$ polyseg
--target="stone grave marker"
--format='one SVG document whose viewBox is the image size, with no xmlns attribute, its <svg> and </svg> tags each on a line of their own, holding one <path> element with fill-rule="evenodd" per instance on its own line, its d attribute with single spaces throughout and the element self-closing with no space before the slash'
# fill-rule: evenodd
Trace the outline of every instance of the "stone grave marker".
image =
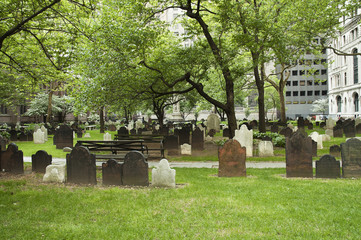
<svg viewBox="0 0 361 240">
<path fill-rule="evenodd" d="M 28 141 L 28 135 L 24 132 L 22 130 L 18 136 L 18 140 L 21 141 Z"/>
<path fill-rule="evenodd" d="M 122 185 L 122 164 L 118 163 L 117 161 L 113 159 L 110 159 L 106 162 L 102 163 L 102 184 L 105 185 Z"/>
<path fill-rule="evenodd" d="M 299 117 L 297 121 L 297 124 L 298 128 L 304 128 L 305 124 L 305 121 L 303 117 Z"/>
<path fill-rule="evenodd" d="M 40 150 L 38 151 L 32 155 L 32 171 L 35 172 L 41 173 L 45 173 L 46 167 L 52 163 L 52 155 L 49 155 L 46 151 Z"/>
<path fill-rule="evenodd" d="M 248 130 L 247 126 L 246 125 L 242 125 L 240 129 L 235 131 L 235 135 L 233 139 L 237 140 L 241 145 L 241 146 L 246 147 L 246 156 L 248 157 L 252 157 L 253 155 L 253 130 Z"/>
<path fill-rule="evenodd" d="M 167 135 L 169 136 L 165 136 L 164 141 L 164 149 L 167 150 L 168 155 L 179 155 L 179 137 L 176 135 Z"/>
<path fill-rule="evenodd" d="M 85 133 L 84 138 L 91 138 L 91 137 L 90 133 Z"/>
<path fill-rule="evenodd" d="M 230 134 L 230 132 L 229 128 L 224 128 L 223 131 L 223 135 L 221 136 L 229 138 Z"/>
<path fill-rule="evenodd" d="M 47 165 L 45 174 L 43 177 L 43 181 L 46 182 L 52 182 L 61 183 L 65 182 L 65 178 L 66 166 L 65 164 L 53 164 L 48 166 Z"/>
<path fill-rule="evenodd" d="M 179 145 L 181 145 L 185 143 L 190 144 L 190 132 L 189 128 L 185 127 L 181 129 L 180 128 L 178 132 L 179 140 Z"/>
<path fill-rule="evenodd" d="M 215 132 L 220 132 L 220 120 L 217 114 L 211 113 L 213 114 L 209 114 L 209 116 L 207 118 L 207 129 L 213 129 L 217 131 Z"/>
<path fill-rule="evenodd" d="M 176 187 L 175 180 L 176 170 L 170 168 L 168 161 L 166 159 L 162 159 L 159 164 L 157 168 L 153 168 L 152 171 L 152 186 L 155 187 L 163 187 L 174 188 Z"/>
<path fill-rule="evenodd" d="M 267 157 L 274 156 L 273 147 L 273 145 L 271 141 L 260 141 L 258 146 L 259 156 L 262 157 Z"/>
<path fill-rule="evenodd" d="M 18 146 L 14 143 L 10 143 L 6 151 L 1 152 L 0 163 L 0 168 L 2 171 L 9 172 L 16 174 L 23 174 L 24 172 L 23 159 L 23 152 L 19 150 L 18 151 Z"/>
<path fill-rule="evenodd" d="M 215 136 L 216 132 L 216 130 L 214 129 L 210 129 L 207 134 L 208 136 L 213 137 Z"/>
<path fill-rule="evenodd" d="M 347 138 L 351 138 L 356 137 L 356 135 L 355 122 L 353 121 L 345 121 L 345 123 L 343 125 L 343 130 L 346 137 Z"/>
<path fill-rule="evenodd" d="M 13 141 L 17 141 L 18 139 L 18 131 L 14 130 L 10 130 L 9 132 L 10 136 L 10 140 Z"/>
<path fill-rule="evenodd" d="M 192 149 L 195 151 L 200 151 L 204 150 L 204 132 L 202 131 L 197 127 L 192 133 Z"/>
<path fill-rule="evenodd" d="M 238 141 L 234 139 L 229 139 L 231 140 L 226 141 L 224 145 L 220 147 L 218 153 L 219 164 L 218 177 L 237 177 L 246 176 L 246 148 L 241 146 L 241 145 Z"/>
<path fill-rule="evenodd" d="M 357 124 L 356 127 L 356 134 L 361 134 L 361 124 Z"/>
<path fill-rule="evenodd" d="M 130 130 L 130 135 L 136 135 L 137 133 L 136 128 L 135 130 L 134 128 Z"/>
<path fill-rule="evenodd" d="M 335 127 L 336 121 L 334 119 L 330 118 L 326 120 L 325 128 L 326 127 L 328 129 L 333 129 L 334 125 Z"/>
<path fill-rule="evenodd" d="M 106 132 L 103 136 L 103 140 L 106 141 L 112 141 L 111 136 L 111 134 L 107 133 Z"/>
<path fill-rule="evenodd" d="M 316 157 L 317 155 L 317 142 L 313 140 L 312 141 L 312 157 Z"/>
<path fill-rule="evenodd" d="M 309 130 L 313 130 L 313 125 L 310 121 L 310 123 L 307 124 L 309 125 L 307 125 Z"/>
<path fill-rule="evenodd" d="M 326 124 L 325 122 L 321 122 L 320 124 L 320 128 L 325 128 Z"/>
<path fill-rule="evenodd" d="M 45 142 L 45 135 L 43 131 L 40 130 L 42 129 L 38 129 L 37 131 L 33 133 L 33 138 L 34 144 L 44 144 Z"/>
<path fill-rule="evenodd" d="M 323 149 L 323 139 L 322 135 L 321 135 L 317 132 L 312 132 L 309 136 L 311 137 L 313 141 L 317 142 L 317 149 Z"/>
<path fill-rule="evenodd" d="M 118 136 L 129 136 L 129 132 L 128 129 L 123 126 L 122 127 L 121 126 L 117 132 Z"/>
<path fill-rule="evenodd" d="M 96 175 L 96 162 L 95 155 L 90 153 L 86 147 L 78 146 L 72 149 L 71 154 L 67 154 L 66 158 L 67 174 L 67 182 L 71 183 L 80 184 L 97 184 Z"/>
<path fill-rule="evenodd" d="M 340 173 L 340 161 L 336 161 L 335 157 L 330 155 L 324 155 L 319 159 L 321 160 L 316 161 L 316 178 L 340 178 L 341 174 Z"/>
<path fill-rule="evenodd" d="M 43 126 L 40 128 L 41 130 L 44 134 L 44 140 L 45 142 L 48 141 L 48 132 L 47 128 L 46 128 Z"/>
<path fill-rule="evenodd" d="M 335 126 L 334 125 L 333 132 L 333 137 L 335 137 L 342 138 L 343 136 L 343 130 L 342 125 L 338 124 Z"/>
<path fill-rule="evenodd" d="M 63 123 L 56 131 L 53 139 L 54 143 L 55 144 L 57 149 L 62 149 L 65 147 L 73 147 L 73 130 L 68 126 L 64 124 Z"/>
<path fill-rule="evenodd" d="M 297 132 L 293 134 L 290 138 L 286 138 L 286 173 L 287 177 L 313 177 L 312 160 L 312 138 L 305 136 L 301 133 L 297 131 Z"/>
<path fill-rule="evenodd" d="M 181 147 L 181 155 L 192 155 L 191 153 L 192 147 L 191 149 L 191 145 L 184 143 L 186 144 L 182 144 Z"/>
<path fill-rule="evenodd" d="M 1 155 L 1 151 L 6 151 L 6 142 L 7 142 L 5 138 L 1 135 L 0 136 L 0 153 Z"/>
<path fill-rule="evenodd" d="M 271 132 L 274 133 L 278 133 L 279 132 L 279 128 L 277 124 L 273 124 L 271 127 Z"/>
<path fill-rule="evenodd" d="M 169 135 L 169 127 L 166 126 L 162 126 L 164 127 L 160 128 L 160 134 L 165 136 L 168 135 Z"/>
<path fill-rule="evenodd" d="M 342 168 L 342 176 L 346 178 L 348 178 L 352 177 L 357 178 L 361 177 L 361 143 L 360 139 L 352 138 L 341 144 L 341 148 Z"/>
<path fill-rule="evenodd" d="M 333 137 L 333 129 L 327 129 L 325 130 L 325 134 L 326 134 L 331 137 Z"/>
<path fill-rule="evenodd" d="M 360 123 L 361 125 L 361 117 L 357 117 L 355 120 L 355 126 L 359 125 Z"/>
<path fill-rule="evenodd" d="M 317 121 L 315 124 L 317 125 L 315 126 L 320 126 L 320 122 Z"/>
<path fill-rule="evenodd" d="M 35 124 L 34 127 L 34 132 L 35 132 L 40 129 L 40 126 L 37 124 Z"/>
<path fill-rule="evenodd" d="M 340 158 L 341 156 L 341 149 L 339 145 L 333 145 L 331 146 L 330 146 L 329 150 L 329 154 L 335 157 Z"/>
<path fill-rule="evenodd" d="M 126 154 L 123 165 L 122 166 L 122 181 L 123 185 L 142 186 L 148 186 L 149 184 L 148 163 L 145 158 L 143 154 L 137 151 L 133 151 Z"/>
<path fill-rule="evenodd" d="M 250 125 L 252 128 L 253 129 L 258 129 L 258 124 L 257 120 L 252 120 L 250 123 Z"/>
<path fill-rule="evenodd" d="M 286 127 L 282 129 L 281 130 L 279 133 L 279 134 L 284 135 L 287 139 L 287 137 L 291 137 L 291 136 L 293 132 L 293 130 L 291 128 L 287 127 Z"/>
</svg>

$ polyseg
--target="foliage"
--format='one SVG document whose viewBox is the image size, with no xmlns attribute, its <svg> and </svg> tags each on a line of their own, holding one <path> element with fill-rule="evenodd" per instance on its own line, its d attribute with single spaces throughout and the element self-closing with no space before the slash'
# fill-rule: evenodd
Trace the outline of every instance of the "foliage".
<svg viewBox="0 0 361 240">
<path fill-rule="evenodd" d="M 326 98 L 321 98 L 323 99 L 318 99 L 314 101 L 312 105 L 312 109 L 311 109 L 312 111 L 317 113 L 321 112 L 323 115 L 328 109 L 328 99 Z"/>
<path fill-rule="evenodd" d="M 10 140 L 10 133 L 6 131 L 0 131 L 0 135 L 5 138 L 5 139 Z"/>
<path fill-rule="evenodd" d="M 258 132 L 253 132 L 253 137 L 255 138 L 262 139 L 264 137 L 270 137 L 272 139 L 272 143 L 277 147 L 285 147 L 285 138 L 284 136 L 277 133 L 268 132 L 264 133 Z"/>
</svg>

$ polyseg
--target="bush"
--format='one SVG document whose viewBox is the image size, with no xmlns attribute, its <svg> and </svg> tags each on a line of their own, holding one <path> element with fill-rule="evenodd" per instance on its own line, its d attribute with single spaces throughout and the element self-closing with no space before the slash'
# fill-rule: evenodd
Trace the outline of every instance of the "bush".
<svg viewBox="0 0 361 240">
<path fill-rule="evenodd" d="M 264 137 L 270 137 L 272 140 L 273 145 L 279 147 L 285 147 L 285 138 L 284 136 L 277 133 L 268 132 L 266 133 L 254 132 L 253 134 L 253 138 L 262 139 Z"/>
</svg>

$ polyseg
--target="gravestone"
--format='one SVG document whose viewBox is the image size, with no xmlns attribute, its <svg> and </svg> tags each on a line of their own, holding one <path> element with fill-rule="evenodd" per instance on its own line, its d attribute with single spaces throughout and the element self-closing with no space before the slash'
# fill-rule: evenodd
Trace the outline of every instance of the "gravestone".
<svg viewBox="0 0 361 240">
<path fill-rule="evenodd" d="M 18 140 L 21 141 L 28 141 L 28 135 L 24 132 L 22 130 L 18 136 Z"/>
<path fill-rule="evenodd" d="M 37 131 L 33 133 L 33 138 L 34 144 L 44 144 L 45 142 L 45 135 L 43 131 L 40 130 L 42 129 L 38 129 Z"/>
<path fill-rule="evenodd" d="M 6 151 L 1 152 L 0 163 L 0 168 L 2 171 L 9 172 L 16 174 L 23 174 L 24 172 L 23 159 L 23 152 L 19 150 L 18 151 L 18 146 L 14 143 L 10 143 Z"/>
<path fill-rule="evenodd" d="M 229 138 L 230 134 L 230 132 L 229 128 L 224 128 L 223 131 L 223 135 L 221 136 Z"/>
<path fill-rule="evenodd" d="M 35 132 L 40 129 L 40 126 L 37 124 L 35 124 L 34 127 L 34 132 Z"/>
<path fill-rule="evenodd" d="M 63 123 L 56 131 L 53 139 L 54 143 L 55 144 L 57 149 L 62 149 L 65 147 L 73 147 L 73 130 L 68 126 L 64 124 Z"/>
<path fill-rule="evenodd" d="M 164 141 L 164 149 L 167 150 L 167 154 L 170 155 L 179 155 L 179 137 L 176 135 L 167 135 L 169 136 L 165 136 Z"/>
<path fill-rule="evenodd" d="M 111 134 L 107 133 L 106 132 L 103 136 L 103 141 L 112 141 L 111 136 Z"/>
<path fill-rule="evenodd" d="M 32 171 L 35 172 L 41 173 L 45 173 L 46 167 L 52 163 L 52 155 L 49 155 L 46 151 L 40 150 L 33 154 L 32 157 Z"/>
<path fill-rule="evenodd" d="M 320 128 L 325 128 L 326 124 L 325 122 L 321 122 L 320 124 Z"/>
<path fill-rule="evenodd" d="M 311 123 L 309 119 L 305 119 L 304 122 L 304 126 L 308 126 L 309 124 L 310 123 Z"/>
<path fill-rule="evenodd" d="M 195 151 L 200 151 L 204 150 L 204 132 L 202 131 L 197 127 L 192 133 L 192 149 Z"/>
<path fill-rule="evenodd" d="M 342 168 L 342 176 L 346 178 L 352 177 L 357 178 L 361 177 L 361 143 L 360 139 L 352 138 L 341 144 L 341 148 Z"/>
<path fill-rule="evenodd" d="M 80 184 L 97 184 L 96 175 L 96 162 L 95 155 L 90 153 L 86 147 L 80 146 L 76 146 L 71 152 L 71 153 L 66 155 L 67 175 L 67 182 L 71 183 Z"/>
<path fill-rule="evenodd" d="M 301 132 L 297 131 L 297 132 L 293 134 L 290 138 L 286 138 L 286 173 L 287 177 L 313 177 L 312 160 L 312 140 L 310 137 L 304 136 Z"/>
<path fill-rule="evenodd" d="M 320 122 L 317 121 L 315 124 L 317 125 L 315 126 L 320 126 Z"/>
<path fill-rule="evenodd" d="M 6 142 L 7 142 L 5 138 L 1 135 L 0 136 L 0 153 L 1 155 L 1 151 L 6 151 Z"/>
<path fill-rule="evenodd" d="M 331 137 L 330 136 L 326 134 L 322 134 L 321 137 L 322 135 L 322 141 L 324 142 L 332 140 L 331 139 Z"/>
<path fill-rule="evenodd" d="M 145 159 L 144 155 L 141 153 L 137 151 L 133 151 L 126 154 L 123 165 L 122 166 L 122 181 L 123 185 L 142 186 L 148 186 L 149 184 L 148 163 Z"/>
<path fill-rule="evenodd" d="M 333 145 L 331 146 L 330 146 L 329 150 L 329 154 L 335 157 L 340 158 L 341 156 L 341 147 L 338 145 Z"/>
<path fill-rule="evenodd" d="M 9 132 L 10 136 L 10 140 L 13 141 L 17 141 L 18 139 L 18 132 L 15 130 L 10 130 Z"/>
<path fill-rule="evenodd" d="M 279 129 L 279 128 L 277 124 L 273 124 L 271 127 L 271 132 L 274 133 L 278 133 Z"/>
<path fill-rule="evenodd" d="M 102 184 L 105 185 L 122 185 L 122 164 L 118 163 L 116 160 L 112 159 L 111 159 L 104 163 L 102 163 Z"/>
<path fill-rule="evenodd" d="M 250 126 L 253 128 L 251 129 L 257 129 L 258 128 L 258 124 L 257 120 L 253 120 L 250 122 Z"/>
<path fill-rule="evenodd" d="M 47 165 L 45 174 L 43 177 L 43 181 L 46 182 L 52 182 L 61 183 L 65 182 L 65 178 L 66 166 L 65 164 L 53 164 L 48 166 Z"/>
<path fill-rule="evenodd" d="M 317 155 L 317 142 L 313 140 L 312 141 L 312 157 L 316 157 Z"/>
<path fill-rule="evenodd" d="M 115 125 L 114 124 L 110 124 L 108 128 L 110 132 L 111 131 L 116 131 L 117 130 Z"/>
<path fill-rule="evenodd" d="M 118 136 L 129 136 L 129 132 L 128 129 L 123 126 L 122 128 L 121 126 L 117 132 Z"/>
<path fill-rule="evenodd" d="M 309 135 L 316 143 L 317 141 L 317 149 L 323 149 L 323 140 L 322 135 L 321 135 L 317 132 L 313 132 Z"/>
<path fill-rule="evenodd" d="M 361 124 L 357 124 L 356 127 L 356 134 L 361 134 Z"/>
<path fill-rule="evenodd" d="M 78 129 L 76 130 L 77 138 L 82 138 L 83 134 L 83 133 L 82 129 Z"/>
<path fill-rule="evenodd" d="M 342 138 L 343 136 L 343 130 L 342 125 L 338 124 L 337 125 L 333 127 L 333 137 L 335 137 Z"/>
<path fill-rule="evenodd" d="M 303 117 L 299 117 L 297 121 L 297 124 L 298 128 L 304 128 L 305 124 L 305 122 L 303 121 L 305 121 Z"/>
<path fill-rule="evenodd" d="M 207 118 L 207 129 L 213 129 L 217 131 L 215 132 L 220 132 L 220 120 L 217 114 L 212 114 L 214 113 L 210 114 L 209 115 Z"/>
<path fill-rule="evenodd" d="M 170 168 L 168 161 L 166 159 L 162 159 L 159 164 L 157 168 L 153 168 L 152 171 L 152 186 L 155 187 L 165 187 L 174 188 L 176 187 L 175 180 L 176 171 L 175 170 Z"/>
<path fill-rule="evenodd" d="M 47 128 L 46 128 L 43 126 L 40 128 L 41 130 L 44 134 L 44 140 L 45 142 L 48 141 L 48 132 Z"/>
<path fill-rule="evenodd" d="M 356 137 L 356 135 L 355 122 L 353 121 L 345 121 L 345 123 L 343 125 L 343 130 L 346 138 L 351 138 Z"/>
<path fill-rule="evenodd" d="M 360 123 L 361 125 L 361 117 L 357 117 L 355 120 L 355 126 L 359 125 Z"/>
<path fill-rule="evenodd" d="M 207 134 L 208 136 L 213 137 L 215 136 L 216 132 L 216 130 L 214 129 L 210 129 Z"/>
<path fill-rule="evenodd" d="M 181 147 L 181 155 L 191 155 L 191 149 L 192 151 L 191 145 L 184 143 L 186 144 L 182 144 Z"/>
<path fill-rule="evenodd" d="M 312 123 L 308 123 L 308 125 L 307 125 L 309 130 L 313 130 L 313 124 Z"/>
<path fill-rule="evenodd" d="M 169 135 L 169 128 L 170 127 L 164 126 L 160 128 L 160 134 L 165 136 L 168 135 Z"/>
<path fill-rule="evenodd" d="M 246 125 L 242 125 L 240 129 L 235 131 L 235 135 L 233 139 L 237 140 L 241 145 L 242 147 L 246 147 L 246 156 L 248 157 L 252 157 L 253 155 L 253 130 L 248 130 L 247 126 Z"/>
<path fill-rule="evenodd" d="M 325 128 L 326 127 L 328 129 L 333 129 L 336 123 L 336 121 L 334 119 L 330 118 L 326 120 Z"/>
<path fill-rule="evenodd" d="M 333 137 L 333 129 L 326 129 L 325 132 L 325 134 L 331 137 Z"/>
<path fill-rule="evenodd" d="M 130 132 L 131 135 L 136 135 L 137 133 L 136 129 L 131 129 Z"/>
<path fill-rule="evenodd" d="M 219 164 L 218 177 L 237 177 L 246 176 L 246 148 L 241 146 L 241 145 L 238 141 L 234 139 L 229 139 L 231 140 L 226 141 L 224 145 L 218 149 L 218 154 Z"/>
<path fill-rule="evenodd" d="M 189 128 L 185 127 L 183 128 L 178 130 L 179 141 L 179 145 L 181 145 L 185 143 L 190 144 L 190 132 Z"/>
<path fill-rule="evenodd" d="M 293 132 L 294 131 L 290 128 L 288 127 L 284 127 L 286 128 L 280 129 L 282 130 L 278 133 L 286 137 L 287 139 L 287 137 L 291 137 L 291 136 Z"/>
<path fill-rule="evenodd" d="M 260 157 L 267 157 L 274 156 L 273 147 L 273 145 L 271 141 L 260 141 L 258 146 L 259 154 Z"/>
<path fill-rule="evenodd" d="M 321 157 L 319 161 L 316 161 L 316 178 L 340 178 L 341 174 L 340 173 L 340 161 L 336 161 L 335 157 L 330 155 L 325 155 Z"/>
</svg>

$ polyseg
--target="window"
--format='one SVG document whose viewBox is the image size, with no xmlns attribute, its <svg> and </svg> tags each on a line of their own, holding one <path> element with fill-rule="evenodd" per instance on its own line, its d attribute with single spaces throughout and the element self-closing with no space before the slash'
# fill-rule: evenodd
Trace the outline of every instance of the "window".
<svg viewBox="0 0 361 240">
<path fill-rule="evenodd" d="M 312 86 L 313 85 L 313 81 L 311 80 L 307 80 L 307 86 Z"/>
<path fill-rule="evenodd" d="M 323 85 L 327 85 L 327 80 L 325 80 L 320 83 Z"/>
<path fill-rule="evenodd" d="M 286 91 L 286 96 L 291 96 L 291 91 Z"/>
<path fill-rule="evenodd" d="M 315 70 L 313 74 L 315 75 L 319 75 L 320 74 L 320 70 Z"/>
<path fill-rule="evenodd" d="M 320 95 L 320 91 L 318 90 L 316 91 L 315 92 L 315 96 L 319 96 Z"/>
<path fill-rule="evenodd" d="M 314 83 L 314 85 L 319 85 L 319 80 L 315 80 Z"/>
<path fill-rule="evenodd" d="M 327 70 L 326 69 L 322 69 L 321 71 L 321 75 L 326 75 L 327 74 Z"/>
<path fill-rule="evenodd" d="M 305 91 L 300 91 L 300 96 L 305 96 Z"/>
<path fill-rule="evenodd" d="M 293 96 L 298 96 L 298 91 L 293 91 Z"/>
<path fill-rule="evenodd" d="M 299 75 L 304 75 L 305 74 L 305 70 L 300 70 L 299 73 Z"/>
<path fill-rule="evenodd" d="M 306 104 L 306 101 L 301 101 L 300 104 Z"/>
<path fill-rule="evenodd" d="M 298 71 L 296 70 L 292 70 L 292 74 L 293 76 L 297 76 L 298 75 Z"/>
<path fill-rule="evenodd" d="M 287 81 L 286 84 L 286 86 L 291 86 L 291 82 L 289 81 Z"/>
<path fill-rule="evenodd" d="M 298 101 L 294 101 L 293 104 L 298 104 L 299 102 Z"/>
<path fill-rule="evenodd" d="M 326 96 L 327 94 L 327 90 L 322 90 L 322 96 Z"/>
<path fill-rule="evenodd" d="M 305 80 L 301 80 L 300 82 L 300 86 L 305 86 Z"/>
<path fill-rule="evenodd" d="M 304 60 L 301 59 L 298 61 L 299 65 L 303 65 L 304 64 Z"/>
<path fill-rule="evenodd" d="M 0 105 L 0 114 L 7 114 L 7 107 L 3 105 Z"/>
<path fill-rule="evenodd" d="M 305 64 L 309 66 L 313 65 L 312 64 L 312 60 L 305 60 Z"/>
<path fill-rule="evenodd" d="M 286 104 L 292 104 L 292 102 L 290 101 L 286 101 Z"/>
<path fill-rule="evenodd" d="M 344 80 L 346 86 L 347 84 L 347 73 L 345 71 L 344 76 Z"/>
<path fill-rule="evenodd" d="M 326 59 L 322 59 L 321 62 L 321 64 L 326 64 L 327 62 L 327 60 Z"/>
<path fill-rule="evenodd" d="M 306 103 L 311 104 L 313 103 L 313 101 L 309 101 Z"/>
<path fill-rule="evenodd" d="M 312 96 L 313 95 L 313 91 L 307 91 L 307 96 Z"/>
<path fill-rule="evenodd" d="M 354 74 L 354 84 L 358 83 L 358 59 L 357 55 L 354 55 L 353 58 L 353 64 L 354 70 L 353 68 Z M 356 54 L 357 53 L 357 49 L 355 49 L 351 52 L 354 54 Z"/>
<path fill-rule="evenodd" d="M 26 113 L 27 109 L 27 106 L 23 105 L 20 105 L 20 114 L 22 114 Z"/>
<path fill-rule="evenodd" d="M 358 112 L 359 110 L 359 97 L 357 93 L 355 93 L 354 96 L 354 108 L 355 112 Z"/>
<path fill-rule="evenodd" d="M 298 81 L 293 81 L 292 84 L 292 86 L 298 86 Z"/>
</svg>

